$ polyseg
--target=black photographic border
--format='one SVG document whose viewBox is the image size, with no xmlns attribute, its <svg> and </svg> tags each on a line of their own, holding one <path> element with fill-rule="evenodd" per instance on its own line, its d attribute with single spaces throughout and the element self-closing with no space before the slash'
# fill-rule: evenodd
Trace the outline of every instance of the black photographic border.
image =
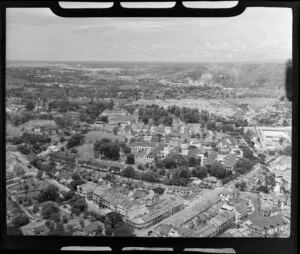
<svg viewBox="0 0 300 254">
<path fill-rule="evenodd" d="M 297 208 L 298 202 L 298 116 L 299 56 L 299 19 L 300 5 L 299 1 L 249 1 L 240 0 L 238 5 L 232 8 L 224 9 L 192 9 L 184 7 L 181 1 L 176 1 L 176 5 L 172 8 L 166 9 L 132 9 L 122 8 L 119 1 L 100 1 L 90 0 L 87 2 L 114 2 L 113 7 L 106 9 L 86 9 L 82 10 L 74 9 L 63 9 L 59 6 L 58 1 L 0 1 L 1 15 L 0 27 L 1 35 L 0 71 L 1 81 L 1 114 L 0 118 L 1 128 L 1 133 L 0 137 L 1 145 L 0 149 L 1 163 L 1 174 L 0 178 L 1 182 L 0 198 L 1 204 L 1 240 L 0 238 L 1 249 L 10 250 L 21 250 L 25 249 L 32 250 L 58 250 L 65 246 L 108 246 L 114 251 L 120 251 L 124 247 L 171 247 L 176 251 L 181 251 L 185 248 L 234 248 L 237 253 L 266 253 L 279 254 L 297 253 L 297 218 L 298 212 Z M 5 116 L 5 89 L 6 55 L 6 8 L 35 8 L 49 7 L 56 15 L 69 18 L 76 17 L 229 17 L 239 15 L 248 7 L 269 7 L 289 8 L 292 10 L 293 18 L 293 41 L 292 62 L 293 68 L 292 77 L 292 184 L 291 207 L 291 233 L 289 238 L 172 238 L 124 237 L 81 237 L 73 236 L 69 237 L 63 236 L 15 236 L 6 234 L 6 200 L 5 177 L 5 131 L 6 127 Z M 125 1 L 122 2 L 148 2 L 144 0 L 134 1 Z M 74 3 L 77 0 L 66 0 Z"/>
</svg>

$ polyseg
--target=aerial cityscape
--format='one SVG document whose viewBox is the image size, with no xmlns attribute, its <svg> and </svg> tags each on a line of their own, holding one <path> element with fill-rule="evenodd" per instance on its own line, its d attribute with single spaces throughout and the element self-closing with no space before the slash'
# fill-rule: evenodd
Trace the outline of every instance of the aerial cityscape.
<svg viewBox="0 0 300 254">
<path fill-rule="evenodd" d="M 59 60 L 24 60 L 16 57 L 7 61 L 6 76 L 6 182 L 7 235 L 24 235 L 171 237 L 290 237 L 291 196 L 292 104 L 286 97 L 285 90 L 286 61 L 234 61 L 134 61 L 127 59 L 107 61 Z M 9 54 L 15 51 L 8 46 Z"/>
</svg>

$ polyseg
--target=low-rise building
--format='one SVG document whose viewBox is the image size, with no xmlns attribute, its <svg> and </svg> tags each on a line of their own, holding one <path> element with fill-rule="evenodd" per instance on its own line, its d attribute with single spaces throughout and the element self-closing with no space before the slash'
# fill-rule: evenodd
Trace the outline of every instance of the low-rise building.
<svg viewBox="0 0 300 254">
<path fill-rule="evenodd" d="M 276 216 L 267 217 L 263 217 L 255 218 L 250 220 L 251 224 L 250 226 L 250 230 L 254 235 L 266 237 L 274 235 L 276 233 L 280 234 L 287 233 L 290 227 L 288 221 L 280 215 L 274 215 Z"/>
<path fill-rule="evenodd" d="M 84 197 L 85 199 L 92 200 L 94 190 L 97 188 L 97 185 L 91 182 L 88 182 L 77 186 L 76 194 L 77 192 L 79 195 Z"/>
<path fill-rule="evenodd" d="M 209 223 L 216 226 L 217 228 L 216 235 L 220 234 L 224 232 L 233 226 L 234 226 L 235 220 L 235 216 L 233 212 L 227 211 L 223 211 L 225 212 L 220 213 L 211 219 Z"/>
<path fill-rule="evenodd" d="M 234 167 L 236 163 L 236 157 L 237 157 L 234 153 L 230 153 L 226 158 L 224 164 L 224 168 L 227 170 L 233 171 L 234 169 Z"/>
<path fill-rule="evenodd" d="M 207 177 L 202 180 L 200 184 L 200 187 L 207 188 L 212 188 L 221 187 L 222 185 L 222 181 L 217 179 L 216 177 L 212 176 L 208 177 Z"/>
<path fill-rule="evenodd" d="M 47 235 L 50 230 L 49 229 L 46 225 L 46 221 L 41 219 L 37 220 L 36 220 L 22 227 L 21 228 L 22 234 L 25 235 Z"/>
</svg>

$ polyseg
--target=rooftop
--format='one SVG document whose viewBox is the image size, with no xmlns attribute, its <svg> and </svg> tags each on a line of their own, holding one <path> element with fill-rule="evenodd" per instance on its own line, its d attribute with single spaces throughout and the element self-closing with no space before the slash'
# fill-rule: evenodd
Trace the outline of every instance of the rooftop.
<svg viewBox="0 0 300 254">
<path fill-rule="evenodd" d="M 210 222 L 216 226 L 220 226 L 222 225 L 234 217 L 234 214 L 232 212 L 228 211 L 225 211 L 217 215 L 210 220 Z"/>
<path fill-rule="evenodd" d="M 86 192 L 94 192 L 94 191 L 97 187 L 97 185 L 91 182 L 86 182 L 86 183 L 79 185 L 79 187 L 84 188 Z"/>
</svg>

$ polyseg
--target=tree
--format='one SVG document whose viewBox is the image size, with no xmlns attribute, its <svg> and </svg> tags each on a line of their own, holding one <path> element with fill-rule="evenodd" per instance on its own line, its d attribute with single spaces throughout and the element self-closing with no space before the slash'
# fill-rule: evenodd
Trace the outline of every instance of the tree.
<svg viewBox="0 0 300 254">
<path fill-rule="evenodd" d="M 76 194 L 69 200 L 69 204 L 71 205 L 71 210 L 74 214 L 78 215 L 83 212 L 86 211 L 87 207 L 87 205 L 84 197 L 79 196 L 81 195 Z"/>
<path fill-rule="evenodd" d="M 181 168 L 179 172 L 179 175 L 177 175 L 181 178 L 189 178 L 190 174 L 190 171 L 187 169 Z"/>
<path fill-rule="evenodd" d="M 80 218 L 79 223 L 82 229 L 83 227 L 84 229 L 84 221 L 85 220 L 81 219 Z"/>
<path fill-rule="evenodd" d="M 21 166 L 17 164 L 14 168 L 13 170 L 17 177 L 18 176 L 19 177 L 24 175 L 25 173 L 25 169 Z"/>
<path fill-rule="evenodd" d="M 53 185 L 49 185 L 49 186 L 43 189 L 42 189 L 37 198 L 40 203 L 47 201 L 56 201 L 59 196 L 58 189 L 57 187 Z"/>
<path fill-rule="evenodd" d="M 13 219 L 12 221 L 12 225 L 17 228 L 21 227 L 28 224 L 29 222 L 29 218 L 25 215 L 19 215 L 19 216 Z"/>
<path fill-rule="evenodd" d="M 117 135 L 119 130 L 119 129 L 116 125 L 113 129 L 114 136 L 115 135 Z"/>
<path fill-rule="evenodd" d="M 54 214 L 58 214 L 59 216 L 59 209 L 57 203 L 50 201 L 48 201 L 43 203 L 41 211 L 41 214 L 44 219 L 51 219 L 56 220 L 56 215 Z"/>
<path fill-rule="evenodd" d="M 127 157 L 126 163 L 129 164 L 135 164 L 135 158 L 133 154 L 129 154 Z"/>
<path fill-rule="evenodd" d="M 102 236 L 103 234 L 103 228 L 100 224 L 95 231 L 95 235 L 98 236 Z"/>
<path fill-rule="evenodd" d="M 164 159 L 163 162 L 165 166 L 167 169 L 171 169 L 176 168 L 177 165 L 175 160 L 169 157 L 168 157 Z"/>
<path fill-rule="evenodd" d="M 108 121 L 108 117 L 106 116 L 102 116 L 100 117 L 100 121 L 101 121 L 105 123 L 109 122 Z"/>
<path fill-rule="evenodd" d="M 71 190 L 63 194 L 65 201 L 67 201 L 71 199 L 75 194 L 75 192 Z"/>
<path fill-rule="evenodd" d="M 105 223 L 106 227 L 108 224 L 113 230 L 119 227 L 120 226 L 124 223 L 123 220 L 123 216 L 120 214 L 116 212 L 111 212 L 107 214 L 106 213 L 106 218 Z"/>
<path fill-rule="evenodd" d="M 211 176 L 214 176 L 220 179 L 223 179 L 226 175 L 226 171 L 223 166 L 220 162 L 217 161 L 215 162 L 208 168 L 208 172 L 209 172 Z"/>
<path fill-rule="evenodd" d="M 190 156 L 189 160 L 188 164 L 189 162 L 189 167 L 193 167 L 197 166 L 197 161 L 195 157 L 191 157 Z"/>
<path fill-rule="evenodd" d="M 208 121 L 207 122 L 207 128 L 210 130 L 214 130 L 216 126 L 216 125 L 215 121 L 210 120 Z"/>
<path fill-rule="evenodd" d="M 39 212 L 39 207 L 36 203 L 33 207 L 32 213 L 33 212 L 35 214 Z"/>
<path fill-rule="evenodd" d="M 165 189 L 161 187 L 155 187 L 157 188 L 153 189 L 154 192 L 160 195 L 162 195 L 164 193 Z"/>
<path fill-rule="evenodd" d="M 78 150 L 76 148 L 72 148 L 70 152 L 74 154 L 78 154 Z"/>
<path fill-rule="evenodd" d="M 105 235 L 107 236 L 111 236 L 113 232 L 113 231 L 110 225 L 108 224 L 109 225 L 105 225 Z"/>
<path fill-rule="evenodd" d="M 245 173 L 250 171 L 252 167 L 252 166 L 248 159 L 242 158 L 241 158 L 236 162 L 235 167 L 235 172 L 241 174 L 245 174 Z"/>
<path fill-rule="evenodd" d="M 117 236 L 128 237 L 137 236 L 133 234 L 133 229 L 127 225 L 125 224 L 123 224 L 123 225 L 115 229 L 113 233 L 113 236 Z"/>
<path fill-rule="evenodd" d="M 134 178 L 136 174 L 136 173 L 133 167 L 130 166 L 128 167 L 122 171 L 122 175 L 129 178 Z"/>
<path fill-rule="evenodd" d="M 143 181 L 150 182 L 159 182 L 159 177 L 156 173 L 150 172 L 145 172 L 147 173 L 142 173 L 141 178 Z"/>
<path fill-rule="evenodd" d="M 41 181 L 44 171 L 40 170 L 37 172 L 36 178 L 40 179 Z"/>
<path fill-rule="evenodd" d="M 84 140 L 84 136 L 80 134 L 76 134 L 72 136 L 71 137 L 69 140 L 67 144 L 67 148 L 69 149 L 73 147 L 78 146 L 82 144 Z"/>
<path fill-rule="evenodd" d="M 208 171 L 206 167 L 202 167 L 198 166 L 196 168 L 192 170 L 192 175 L 193 177 L 197 177 L 201 179 L 202 179 L 206 177 L 207 177 L 207 175 Z"/>
<path fill-rule="evenodd" d="M 94 145 L 94 151 L 98 152 L 103 156 L 112 160 L 119 160 L 120 154 L 120 148 L 119 144 L 112 142 L 109 139 L 105 138 L 103 139 L 95 142 Z"/>
<path fill-rule="evenodd" d="M 25 104 L 25 106 L 26 110 L 31 111 L 34 109 L 35 105 L 33 100 L 28 100 Z"/>
</svg>

